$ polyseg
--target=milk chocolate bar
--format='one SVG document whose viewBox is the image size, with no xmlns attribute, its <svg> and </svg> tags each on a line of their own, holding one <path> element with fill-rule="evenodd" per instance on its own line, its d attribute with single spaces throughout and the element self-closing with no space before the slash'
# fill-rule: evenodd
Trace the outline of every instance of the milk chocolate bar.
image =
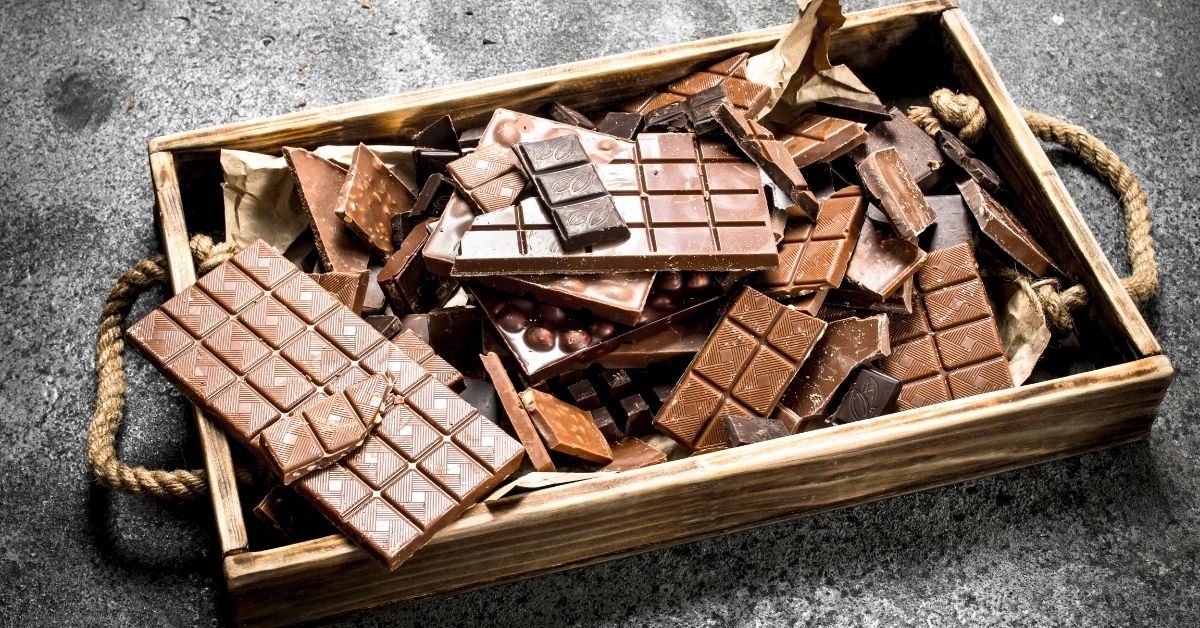
<svg viewBox="0 0 1200 628">
<path fill-rule="evenodd" d="M 480 356 L 481 362 L 494 386 L 504 411 L 526 451 L 535 470 L 540 471 L 556 471 L 555 466 L 536 428 L 505 369 L 497 355 L 491 352 Z"/>
<path fill-rule="evenodd" d="M 794 310 L 751 288 L 746 288 L 733 302 L 654 420 L 655 428 L 696 451 L 723 448 L 729 444 L 722 418 L 732 415 L 766 416 L 770 413 L 798 370 L 805 362 L 825 330 L 825 322 Z"/>
<path fill-rule="evenodd" d="M 888 110 L 892 115 L 891 119 L 877 124 L 870 129 L 864 142 L 848 153 L 857 164 L 871 154 L 886 148 L 895 148 L 906 170 L 922 191 L 929 192 L 941 179 L 942 168 L 945 158 L 933 139 L 897 108 L 893 107 Z"/>
<path fill-rule="evenodd" d="M 996 194 L 1000 192 L 1002 187 L 1002 182 L 999 176 L 994 170 L 981 160 L 977 158 L 973 150 L 952 133 L 943 128 L 938 130 L 934 138 L 941 150 L 951 162 L 989 193 Z"/>
<path fill-rule="evenodd" d="M 890 120 L 892 116 L 888 108 L 884 106 L 872 103 L 860 101 L 842 97 L 833 97 L 820 100 L 815 102 L 815 108 L 816 113 L 827 116 L 849 120 L 870 126 L 876 123 Z"/>
<path fill-rule="evenodd" d="M 803 168 L 819 162 L 831 161 L 862 145 L 868 138 L 868 134 L 861 125 L 852 121 L 812 113 L 775 134 L 776 138 L 784 143 L 797 166 Z"/>
<path fill-rule="evenodd" d="M 412 193 L 375 153 L 360 143 L 354 152 L 350 170 L 338 197 L 335 212 L 342 216 L 345 223 L 354 234 L 375 253 L 382 256 L 390 255 L 393 249 L 392 234 L 392 221 L 394 216 L 406 214 L 412 209 L 414 201 Z"/>
<path fill-rule="evenodd" d="M 901 382 L 896 378 L 875 369 L 863 368 L 856 373 L 837 408 L 827 419 L 827 424 L 838 425 L 873 418 L 887 413 L 895 402 L 900 392 Z"/>
<path fill-rule="evenodd" d="M 527 185 L 527 180 L 520 170 L 516 156 L 510 149 L 495 145 L 483 146 L 468 154 L 447 164 L 447 171 L 467 197 L 481 212 L 491 212 L 512 205 Z"/>
<path fill-rule="evenodd" d="M 772 296 L 796 296 L 806 292 L 826 288 L 835 288 L 841 284 L 858 237 L 858 232 L 863 222 L 864 203 L 859 187 L 850 187 L 839 191 L 830 198 L 820 202 L 820 207 L 815 224 L 799 218 L 790 220 L 779 249 L 779 263 L 775 268 L 765 271 L 755 283 Z"/>
<path fill-rule="evenodd" d="M 668 85 L 660 92 L 653 92 L 627 102 L 620 107 L 624 111 L 636 112 L 643 114 L 673 102 L 684 101 L 687 97 L 721 84 L 733 106 L 746 111 L 751 116 L 757 115 L 766 104 L 770 94 L 770 87 L 750 81 L 746 77 L 746 65 L 750 57 L 749 53 L 740 53 L 702 71 L 687 76 Z"/>
<path fill-rule="evenodd" d="M 612 451 L 606 440 L 592 421 L 588 413 L 576 407 L 559 400 L 551 395 L 535 389 L 526 389 L 519 395 L 522 403 L 547 446 L 551 450 L 593 462 L 608 463 L 612 461 Z"/>
<path fill-rule="evenodd" d="M 642 114 L 634 112 L 625 112 L 615 111 L 606 113 L 596 126 L 596 131 L 618 137 L 627 140 L 632 140 L 642 130 L 643 120 Z"/>
<path fill-rule="evenodd" d="M 781 420 L 744 415 L 730 415 L 724 417 L 723 422 L 731 447 L 735 447 L 762 442 L 787 436 L 790 432 Z"/>
<path fill-rule="evenodd" d="M 903 382 L 895 408 L 904 410 L 1007 388 L 1013 385 L 1007 361 L 1004 356 L 990 305 L 972 252 L 966 244 L 932 252 L 916 276 L 918 295 L 913 314 L 892 316 L 890 322 L 892 354 L 879 362 L 879 369 Z"/>
<path fill-rule="evenodd" d="M 377 396 L 371 385 L 350 389 L 378 374 L 386 379 L 385 395 L 391 404 L 375 432 L 343 460 L 301 477 L 295 484 L 335 525 L 376 558 L 393 568 L 517 467 L 523 452 L 516 443 L 405 354 L 263 242 L 257 241 L 128 329 L 131 341 L 196 403 L 240 441 L 258 453 L 283 419 L 326 408 L 327 399 L 344 400 L 359 417 Z M 303 431 L 287 430 L 278 441 L 279 449 L 300 449 Z M 323 414 L 325 418 L 348 416 L 340 411 Z"/>
<path fill-rule="evenodd" d="M 497 275 L 477 278 L 477 283 L 518 296 L 531 295 L 541 302 L 573 309 L 587 310 L 597 317 L 629 325 L 636 324 L 640 318 L 655 279 L 655 272 L 603 275 Z"/>
<path fill-rule="evenodd" d="M 882 301 L 892 296 L 920 268 L 927 254 L 913 242 L 884 232 L 882 228 L 875 226 L 873 221 L 867 220 L 862 224 L 855 247 L 846 271 L 845 280 L 859 290 L 870 294 Z"/>
<path fill-rule="evenodd" d="M 394 313 L 398 315 L 426 312 L 445 304 L 457 289 L 457 282 L 440 277 L 427 271 L 422 251 L 430 237 L 430 233 L 425 223 L 414 228 L 387 261 L 380 271 L 377 281 L 391 306 Z"/>
<path fill-rule="evenodd" d="M 577 136 L 565 135 L 547 140 L 517 143 L 514 148 L 527 176 L 533 181 L 541 199 L 550 212 L 564 249 L 576 249 L 609 242 L 621 242 L 629 237 L 629 229 L 622 219 Z"/>
<path fill-rule="evenodd" d="M 336 212 L 339 196 L 346 179 L 346 171 L 339 166 L 303 149 L 284 147 L 284 155 L 296 180 L 296 186 L 301 204 L 309 218 L 318 252 L 325 271 L 342 272 L 361 272 L 367 268 L 370 254 L 366 247 L 356 239 Z"/>
<path fill-rule="evenodd" d="M 879 199 L 883 210 L 888 217 L 897 235 L 915 242 L 921 233 L 935 221 L 936 216 L 927 203 L 923 194 L 905 167 L 896 148 L 888 147 L 870 154 L 859 162 L 858 171 L 865 187 L 874 197 Z"/>
<path fill-rule="evenodd" d="M 662 463 L 667 461 L 667 454 L 649 445 L 640 439 L 633 437 L 626 437 L 611 445 L 612 461 L 598 470 L 603 471 L 614 472 L 631 470 Z"/>
<path fill-rule="evenodd" d="M 1049 256 L 1036 241 L 1032 235 L 1006 207 L 1002 205 L 983 189 L 976 181 L 968 179 L 958 182 L 958 187 L 967 207 L 974 216 L 980 230 L 1001 249 L 1037 277 L 1043 277 L 1059 271 Z"/>
<path fill-rule="evenodd" d="M 577 137 L 592 162 L 598 164 L 607 163 L 628 153 L 633 147 L 632 143 L 613 136 L 555 121 L 505 109 L 497 109 L 483 132 L 479 141 L 479 147 L 494 146 L 510 149 L 519 142 L 534 142 L 569 135 Z"/>
<path fill-rule="evenodd" d="M 544 209 L 536 202 L 523 202 L 516 207 L 478 217 L 463 239 L 452 275 L 457 276 L 505 274 L 642 272 L 656 270 L 745 270 L 772 267 L 779 262 L 772 236 L 769 213 L 757 168 L 730 153 L 723 145 L 698 139 L 692 134 L 642 134 L 637 137 L 637 151 L 624 158 L 595 166 L 632 235 L 623 242 L 602 244 L 576 251 L 564 250 Z"/>
<path fill-rule="evenodd" d="M 770 131 L 734 108 L 724 105 L 715 111 L 716 121 L 742 151 L 768 175 L 771 180 L 800 210 L 804 217 L 815 219 L 818 209 L 818 204 L 801 172 L 792 159 L 785 145 L 776 139 Z"/>
<path fill-rule="evenodd" d="M 822 417 L 842 384 L 855 368 L 891 353 L 888 323 L 888 316 L 881 314 L 861 319 L 850 317 L 830 322 L 808 361 L 804 364 L 781 398 L 780 404 L 792 410 L 802 423 Z M 800 425 L 788 425 L 792 433 L 798 433 Z"/>
<path fill-rule="evenodd" d="M 370 276 L 369 272 L 365 270 L 357 273 L 310 273 L 309 276 L 320 286 L 332 294 L 340 302 L 348 307 L 357 314 L 361 314 Z"/>
</svg>

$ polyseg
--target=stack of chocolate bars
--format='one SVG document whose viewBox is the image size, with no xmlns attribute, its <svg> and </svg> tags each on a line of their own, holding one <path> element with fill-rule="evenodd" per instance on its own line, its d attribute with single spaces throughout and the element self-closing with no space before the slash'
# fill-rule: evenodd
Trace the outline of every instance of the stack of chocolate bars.
<svg viewBox="0 0 1200 628">
<path fill-rule="evenodd" d="M 259 240 L 128 329 L 131 341 L 210 416 L 355 542 L 392 569 L 517 469 L 525 471 L 626 471 L 696 454 L 749 444 L 1014 386 L 979 264 L 1018 265 L 1039 278 L 1061 272 L 1006 206 L 1005 184 L 966 144 L 945 130 L 931 138 L 898 109 L 842 99 L 825 100 L 785 128 L 767 128 L 757 122 L 770 90 L 745 78 L 746 54 L 741 54 L 610 110 L 583 113 L 554 102 L 536 114 L 497 109 L 486 127 L 458 131 L 447 115 L 410 139 L 415 188 L 405 183 L 373 149 L 359 145 L 346 169 L 303 148 L 283 147 L 315 244 L 315 255 L 299 267 Z M 488 418 L 459 394 L 469 385 L 494 390 L 498 411 Z"/>
</svg>

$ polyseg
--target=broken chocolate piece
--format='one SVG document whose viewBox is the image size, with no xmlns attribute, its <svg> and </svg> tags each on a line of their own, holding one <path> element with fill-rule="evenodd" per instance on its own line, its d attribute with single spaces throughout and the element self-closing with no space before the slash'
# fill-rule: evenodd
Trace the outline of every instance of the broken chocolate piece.
<svg viewBox="0 0 1200 628">
<path fill-rule="evenodd" d="M 412 193 L 375 153 L 360 143 L 354 152 L 350 170 L 340 191 L 334 211 L 342 217 L 348 227 L 373 251 L 383 257 L 392 253 L 392 216 L 407 214 L 411 210 L 414 201 Z"/>
<path fill-rule="evenodd" d="M 872 103 L 855 100 L 843 97 L 834 97 L 815 101 L 815 112 L 822 115 L 854 121 L 870 126 L 876 123 L 890 120 L 892 116 L 887 107 Z"/>
<path fill-rule="evenodd" d="M 599 407 L 590 411 L 591 416 L 593 421 L 610 445 L 617 442 L 625 436 L 616 423 L 610 411 L 605 407 Z"/>
<path fill-rule="evenodd" d="M 973 150 L 960 140 L 957 136 L 943 128 L 937 131 L 935 139 L 943 153 L 948 157 L 950 161 L 977 183 L 990 193 L 995 194 L 1000 192 L 1003 184 L 998 174 L 989 166 L 981 160 L 977 158 Z"/>
<path fill-rule="evenodd" d="M 502 406 L 513 428 L 524 447 L 535 470 L 540 471 L 556 471 L 555 466 L 538 432 L 524 406 L 508 374 L 495 353 L 480 354 L 480 360 L 494 386 Z"/>
<path fill-rule="evenodd" d="M 459 135 L 458 142 L 460 150 L 466 151 L 477 147 L 484 133 L 485 127 L 474 127 L 463 130 Z"/>
<path fill-rule="evenodd" d="M 309 276 L 320 286 L 332 294 L 340 302 L 348 307 L 357 314 L 361 314 L 370 276 L 369 270 L 356 273 L 340 273 L 336 272 L 324 273 L 310 273 Z"/>
<path fill-rule="evenodd" d="M 968 244 L 974 251 L 978 238 L 973 220 L 961 195 L 960 194 L 927 196 L 926 201 L 936 215 L 936 221 L 922 236 L 922 248 L 930 252 L 951 247 L 958 244 Z"/>
<path fill-rule="evenodd" d="M 819 206 L 808 185 L 783 143 L 777 140 L 771 132 L 738 110 L 722 104 L 715 112 L 716 120 L 721 127 L 744 153 L 765 172 L 771 180 L 800 210 L 801 216 L 815 220 Z"/>
<path fill-rule="evenodd" d="M 643 117 L 641 113 L 613 111 L 606 114 L 596 126 L 596 131 L 618 137 L 627 140 L 633 140 L 642 128 L 643 122 Z"/>
<path fill-rule="evenodd" d="M 578 138 L 572 134 L 546 140 L 517 143 L 514 149 L 529 178 L 533 181 L 555 224 L 564 249 L 576 249 L 608 242 L 620 242 L 628 239 L 630 232 L 621 217 Z"/>
<path fill-rule="evenodd" d="M 858 171 L 865 187 L 874 197 L 879 199 L 883 210 L 887 215 L 897 235 L 915 242 L 921 233 L 935 221 L 936 216 L 927 203 L 923 194 L 905 167 L 896 148 L 888 147 L 870 154 L 859 162 Z"/>
<path fill-rule="evenodd" d="M 1038 244 L 1032 235 L 1016 218 L 1009 210 L 997 201 L 973 180 L 958 181 L 958 187 L 967 207 L 974 216 L 980 230 L 1001 249 L 1037 277 L 1043 277 L 1059 271 L 1044 249 Z"/>
<path fill-rule="evenodd" d="M 491 212 L 512 205 L 525 187 L 527 182 L 519 168 L 516 156 L 510 149 L 496 145 L 482 146 L 469 154 L 447 164 L 447 171 L 471 202 L 483 212 Z"/>
<path fill-rule="evenodd" d="M 662 463 L 667 461 L 667 454 L 634 437 L 627 437 L 618 441 L 611 446 L 612 456 L 612 461 L 599 470 L 612 472 L 631 470 Z"/>
<path fill-rule="evenodd" d="M 562 123 L 567 124 L 589 130 L 596 130 L 596 127 L 587 116 L 572 108 L 557 102 L 552 102 L 547 105 L 546 109 L 550 118 Z"/>
<path fill-rule="evenodd" d="M 797 296 L 809 291 L 825 288 L 835 288 L 840 285 L 857 241 L 859 229 L 863 222 L 864 203 L 859 188 L 851 187 L 839 191 L 821 203 L 815 224 L 803 219 L 790 219 L 779 249 L 779 263 L 775 268 L 765 271 L 756 282 L 764 291 L 773 296 Z"/>
<path fill-rule="evenodd" d="M 608 463 L 612 461 L 612 451 L 603 435 L 596 426 L 587 412 L 557 399 L 551 395 L 535 389 L 526 389 L 519 395 L 522 403 L 547 446 L 551 450 L 593 462 Z"/>
<path fill-rule="evenodd" d="M 432 310 L 426 313 L 408 314 L 401 317 L 401 325 L 404 330 L 410 330 L 431 346 L 436 353 L 460 370 L 472 371 L 477 368 L 477 357 L 480 353 L 481 345 L 482 313 L 478 307 L 446 307 Z"/>
<path fill-rule="evenodd" d="M 378 282 L 396 315 L 426 312 L 441 306 L 449 300 L 457 289 L 457 282 L 445 279 L 427 271 L 422 252 L 431 234 L 426 225 L 418 225 L 409 234 L 387 261 L 379 273 Z"/>
<path fill-rule="evenodd" d="M 942 166 L 945 159 L 934 140 L 922 129 L 914 123 L 899 109 L 893 107 L 889 109 L 892 119 L 874 125 L 867 134 L 866 141 L 850 152 L 850 157 L 856 162 L 860 162 L 871 154 L 885 148 L 896 148 L 906 170 L 922 191 L 930 191 L 941 179 Z"/>
<path fill-rule="evenodd" d="M 335 272 L 359 272 L 366 270 L 370 255 L 366 247 L 358 241 L 335 211 L 340 193 L 346 178 L 346 170 L 304 149 L 285 147 L 284 154 L 296 180 L 296 185 L 302 205 L 309 218 L 315 238 L 316 247 L 325 270 Z"/>
<path fill-rule="evenodd" d="M 414 136 L 412 145 L 419 148 L 438 149 L 446 151 L 461 152 L 458 136 L 450 116 L 444 115 L 423 129 Z"/>
<path fill-rule="evenodd" d="M 874 369 L 865 368 L 858 371 L 845 393 L 837 409 L 828 417 L 827 422 L 833 426 L 872 418 L 886 414 L 899 396 L 901 384 L 899 380 L 885 373 Z"/>
<path fill-rule="evenodd" d="M 753 82 L 746 78 L 746 64 L 751 56 L 747 53 L 739 53 L 704 70 L 684 77 L 666 86 L 662 92 L 653 92 L 627 102 L 621 106 L 621 110 L 636 112 L 644 114 L 672 102 L 682 101 L 689 96 L 718 85 L 723 86 L 729 99 L 735 107 L 747 111 L 748 115 L 756 116 L 766 104 L 770 95 L 770 87 Z"/>
<path fill-rule="evenodd" d="M 730 415 L 723 418 L 724 425 L 731 447 L 736 447 L 784 437 L 789 435 L 789 431 L 783 422 L 776 419 L 764 418 L 746 415 Z"/>
<path fill-rule="evenodd" d="M 444 277 L 450 276 L 458 255 L 461 240 L 471 227 L 475 218 L 472 206 L 460 194 L 456 192 L 451 194 L 441 215 L 437 220 L 422 251 L 422 256 L 429 271 Z"/>
<path fill-rule="evenodd" d="M 854 251 L 850 259 L 844 279 L 861 291 L 871 294 L 882 301 L 891 297 L 920 267 L 927 254 L 913 242 L 887 233 L 868 220 L 862 224 Z"/>
<path fill-rule="evenodd" d="M 890 354 L 892 350 L 889 339 L 888 316 L 880 314 L 866 318 L 845 318 L 830 322 L 808 361 L 802 367 L 782 397 L 780 403 L 794 412 L 801 422 L 805 422 L 821 417 L 844 381 L 857 367 Z"/>
<path fill-rule="evenodd" d="M 386 338 L 391 339 L 402 331 L 401 321 L 398 317 L 391 315 L 373 315 L 371 316 L 365 316 L 364 320 Z"/>
<path fill-rule="evenodd" d="M 819 162 L 829 162 L 849 152 L 867 141 L 868 135 L 860 124 L 847 120 L 814 114 L 803 118 L 788 128 L 775 133 L 776 139 L 782 141 L 787 148 L 797 166 L 803 168 Z"/>
</svg>

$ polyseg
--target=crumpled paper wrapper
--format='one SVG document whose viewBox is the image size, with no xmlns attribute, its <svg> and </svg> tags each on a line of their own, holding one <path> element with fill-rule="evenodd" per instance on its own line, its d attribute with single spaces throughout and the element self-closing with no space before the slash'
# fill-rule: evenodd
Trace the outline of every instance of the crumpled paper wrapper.
<svg viewBox="0 0 1200 628">
<path fill-rule="evenodd" d="M 1005 355 L 1008 360 L 1014 385 L 1020 386 L 1029 378 L 1050 342 L 1051 334 L 1044 312 L 1031 286 L 1025 282 L 1006 281 L 997 287 L 999 310 L 997 317 L 998 330 Z"/>
<path fill-rule="evenodd" d="M 807 113 L 815 101 L 833 97 L 844 97 L 860 101 L 880 104 L 878 97 L 845 65 L 832 65 L 829 58 L 829 45 L 831 36 L 845 21 L 839 0 L 797 0 L 799 11 L 791 27 L 771 51 L 752 57 L 747 65 L 747 76 L 751 80 L 771 87 L 771 96 L 758 121 L 769 124 L 785 126 Z"/>
<path fill-rule="evenodd" d="M 309 226 L 308 218 L 304 213 L 294 189 L 294 179 L 285 158 L 238 150 L 221 150 L 220 161 L 224 175 L 223 189 L 226 231 L 226 241 L 244 247 L 261 238 L 279 251 L 286 251 Z"/>
</svg>

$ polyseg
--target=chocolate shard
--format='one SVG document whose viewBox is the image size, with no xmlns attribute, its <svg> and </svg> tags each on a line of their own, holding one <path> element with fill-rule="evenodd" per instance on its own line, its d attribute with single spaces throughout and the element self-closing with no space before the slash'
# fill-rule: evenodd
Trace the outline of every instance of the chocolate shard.
<svg viewBox="0 0 1200 628">
<path fill-rule="evenodd" d="M 587 412 L 557 399 L 551 395 L 535 389 L 525 389 L 520 395 L 521 401 L 547 446 L 551 450 L 590 461 L 607 464 L 612 461 L 612 451 L 603 435 L 596 426 Z"/>
<path fill-rule="evenodd" d="M 690 130 L 697 134 L 704 134 L 717 130 L 721 127 L 716 119 L 716 111 L 723 106 L 735 109 L 728 97 L 723 85 L 718 84 L 688 97 L 685 101 Z"/>
<path fill-rule="evenodd" d="M 984 162 L 977 158 L 973 150 L 964 143 L 954 134 L 944 129 L 939 129 L 935 136 L 935 140 L 942 151 L 951 162 L 987 191 L 993 194 L 999 193 L 1003 186 L 1002 180 L 996 172 Z"/>
<path fill-rule="evenodd" d="M 291 490 L 281 485 L 271 487 L 261 500 L 252 510 L 257 519 L 265 525 L 273 529 L 286 538 L 293 536 L 296 525 L 296 509 L 299 505 L 297 498 Z"/>
<path fill-rule="evenodd" d="M 864 368 L 858 371 L 844 394 L 836 410 L 826 419 L 830 425 L 837 425 L 874 418 L 887 413 L 900 394 L 901 381 L 876 369 Z"/>
<path fill-rule="evenodd" d="M 430 237 L 428 228 L 419 226 L 410 232 L 401 245 L 387 260 L 379 273 L 377 281 L 396 315 L 426 312 L 439 307 L 447 302 L 457 289 L 457 282 L 440 277 L 428 271 L 422 252 Z"/>
<path fill-rule="evenodd" d="M 407 214 L 411 210 L 414 201 L 412 193 L 375 153 L 361 143 L 354 152 L 349 173 L 339 194 L 335 210 L 343 219 L 352 232 L 375 253 L 385 257 L 392 252 L 392 216 Z"/>
<path fill-rule="evenodd" d="M 430 177 L 436 174 L 445 175 L 449 164 L 463 157 L 463 153 L 457 150 L 448 150 L 425 148 L 414 148 L 412 153 L 414 165 L 415 184 L 419 187 L 424 186 Z"/>
<path fill-rule="evenodd" d="M 892 316 L 890 322 L 892 354 L 879 362 L 879 369 L 903 382 L 895 409 L 905 410 L 1008 388 L 1013 385 L 1007 361 L 1004 356 L 992 311 L 971 249 L 965 243 L 932 252 L 916 276 L 918 295 L 913 314 Z"/>
<path fill-rule="evenodd" d="M 402 331 L 401 321 L 398 317 L 391 315 L 373 315 L 371 316 L 365 316 L 364 320 L 386 338 L 391 339 Z"/>
<path fill-rule="evenodd" d="M 477 147 L 484 132 L 484 127 L 473 127 L 464 130 L 460 133 L 458 139 L 459 149 L 465 151 L 473 149 Z"/>
<path fill-rule="evenodd" d="M 935 221 L 936 215 L 928 205 L 922 192 L 905 167 L 896 148 L 888 147 L 870 154 L 859 162 L 858 171 L 865 187 L 875 198 L 879 199 L 883 210 L 887 215 L 897 235 L 915 242 L 921 233 Z"/>
<path fill-rule="evenodd" d="M 931 191 L 941 180 L 942 168 L 945 158 L 932 137 L 910 120 L 902 111 L 894 107 L 889 109 L 892 119 L 874 125 L 867 134 L 865 141 L 848 154 L 856 162 L 860 162 L 871 154 L 885 148 L 895 148 L 898 152 L 905 168 L 922 191 Z"/>
<path fill-rule="evenodd" d="M 926 196 L 926 201 L 936 215 L 936 222 L 921 236 L 922 248 L 930 252 L 954 246 L 958 244 L 968 244 L 974 251 L 978 240 L 977 230 L 964 200 L 960 194 Z"/>
<path fill-rule="evenodd" d="M 611 445 L 625 437 L 608 408 L 601 406 L 590 411 L 593 422 Z"/>
<path fill-rule="evenodd" d="M 731 447 L 736 447 L 784 437 L 790 433 L 784 423 L 780 420 L 744 415 L 730 415 L 723 418 L 724 426 Z"/>
<path fill-rule="evenodd" d="M 967 207 L 973 215 L 981 231 L 1002 250 L 1037 277 L 1044 277 L 1052 273 L 1061 273 L 1050 257 L 1029 232 L 1008 209 L 997 201 L 973 180 L 958 181 L 958 187 Z"/>
<path fill-rule="evenodd" d="M 455 191 L 450 196 L 441 215 L 437 220 L 422 251 L 422 256 L 429 271 L 444 277 L 450 276 L 457 258 L 461 241 L 473 224 L 475 217 L 471 204 Z"/>
<path fill-rule="evenodd" d="M 447 171 L 462 191 L 481 212 L 490 212 L 512 205 L 528 183 L 519 168 L 516 156 L 507 148 L 496 145 L 482 146 L 470 153 L 447 164 Z"/>
<path fill-rule="evenodd" d="M 765 271 L 755 282 L 764 292 L 777 297 L 799 296 L 807 292 L 824 288 L 835 288 L 841 284 L 858 237 L 858 232 L 863 222 L 864 202 L 859 187 L 841 189 L 830 198 L 822 201 L 815 224 L 803 219 L 790 219 L 779 249 L 779 263 L 775 268 Z"/>
<path fill-rule="evenodd" d="M 622 110 L 645 114 L 672 102 L 682 101 L 688 97 L 718 85 L 723 87 L 729 99 L 735 107 L 747 111 L 748 115 L 756 116 L 766 104 L 770 95 L 770 87 L 747 80 L 746 65 L 750 57 L 749 53 L 739 53 L 704 70 L 684 77 L 668 85 L 660 92 L 653 92 L 627 102 L 620 106 Z"/>
<path fill-rule="evenodd" d="M 340 273 L 336 272 L 324 273 L 310 273 L 309 276 L 320 286 L 332 294 L 340 302 L 348 307 L 357 314 L 361 314 L 370 276 L 369 270 L 356 273 Z"/>
<path fill-rule="evenodd" d="M 746 155 L 764 171 L 771 180 L 799 209 L 801 215 L 810 219 L 815 219 L 819 206 L 804 177 L 792 159 L 785 145 L 776 139 L 771 132 L 738 110 L 727 105 L 722 105 L 714 111 L 716 121 L 725 132 Z"/>
<path fill-rule="evenodd" d="M 452 181 L 447 175 L 436 173 L 429 176 L 420 190 L 409 212 L 393 215 L 392 224 L 392 236 L 393 248 L 399 248 L 402 242 L 414 226 L 428 219 L 440 217 L 456 189 Z"/>
<path fill-rule="evenodd" d="M 867 141 L 868 134 L 860 124 L 847 120 L 814 114 L 803 118 L 776 133 L 776 138 L 784 143 L 797 166 L 803 168 L 822 162 L 829 162 L 857 148 Z"/>
<path fill-rule="evenodd" d="M 733 302 L 654 420 L 654 427 L 694 450 L 702 451 L 727 447 L 728 439 L 722 420 L 724 416 L 737 415 L 765 416 L 770 413 L 796 373 L 809 357 L 827 327 L 825 322 L 787 307 L 751 288 L 746 288 Z"/>
<path fill-rule="evenodd" d="M 890 298 L 908 279 L 914 275 L 926 258 L 926 253 L 913 242 L 884 232 L 871 221 L 865 221 L 861 227 L 856 245 L 845 274 L 845 280 L 858 289 L 877 297 L 880 301 Z"/>
<path fill-rule="evenodd" d="M 325 270 L 337 272 L 359 272 L 366 270 L 370 255 L 368 249 L 352 234 L 336 211 L 339 196 L 346 179 L 346 170 L 304 149 L 284 147 L 284 155 L 294 175 L 301 204 L 309 218 L 315 238 L 316 247 Z"/>
<path fill-rule="evenodd" d="M 433 149 L 456 152 L 461 152 L 458 136 L 450 116 L 444 115 L 423 129 L 413 137 L 413 147 Z"/>
<path fill-rule="evenodd" d="M 572 134 L 546 140 L 517 143 L 514 148 L 528 176 L 534 183 L 543 202 L 547 205 L 565 249 L 578 249 L 588 246 L 610 242 L 620 242 L 629 238 L 630 233 L 578 138 Z"/>
<path fill-rule="evenodd" d="M 707 338 L 710 327 L 702 317 L 670 325 L 659 332 L 644 339 L 625 344 L 613 351 L 600 357 L 597 362 L 605 368 L 645 368 L 666 362 L 691 357 L 701 348 Z"/>
<path fill-rule="evenodd" d="M 525 408 L 506 370 L 495 353 L 480 354 L 480 360 L 494 386 L 504 411 L 523 446 L 535 470 L 544 472 L 557 470 L 533 422 Z"/>
<path fill-rule="evenodd" d="M 606 113 L 596 126 L 596 131 L 618 137 L 627 140 L 633 140 L 642 128 L 643 118 L 642 114 L 635 112 L 625 112 L 615 111 Z"/>
<path fill-rule="evenodd" d="M 849 120 L 870 126 L 876 123 L 891 120 L 892 115 L 887 107 L 872 103 L 860 101 L 842 97 L 834 97 L 815 101 L 815 113 L 827 116 Z"/>
<path fill-rule="evenodd" d="M 596 127 L 587 116 L 576 110 L 561 103 L 556 102 L 552 102 L 547 105 L 546 110 L 550 118 L 559 122 L 589 130 L 596 130 Z"/>
<path fill-rule="evenodd" d="M 611 446 L 612 452 L 612 461 L 600 469 L 600 471 L 614 472 L 631 470 L 662 463 L 667 461 L 667 454 L 649 445 L 640 439 L 633 437 L 626 437 L 618 441 Z"/>
<path fill-rule="evenodd" d="M 827 407 L 842 384 L 855 368 L 877 359 L 892 354 L 887 315 L 881 314 L 865 318 L 844 318 L 830 322 L 808 361 L 803 366 L 782 397 L 780 404 L 790 409 L 804 422 L 823 417 Z"/>
</svg>

